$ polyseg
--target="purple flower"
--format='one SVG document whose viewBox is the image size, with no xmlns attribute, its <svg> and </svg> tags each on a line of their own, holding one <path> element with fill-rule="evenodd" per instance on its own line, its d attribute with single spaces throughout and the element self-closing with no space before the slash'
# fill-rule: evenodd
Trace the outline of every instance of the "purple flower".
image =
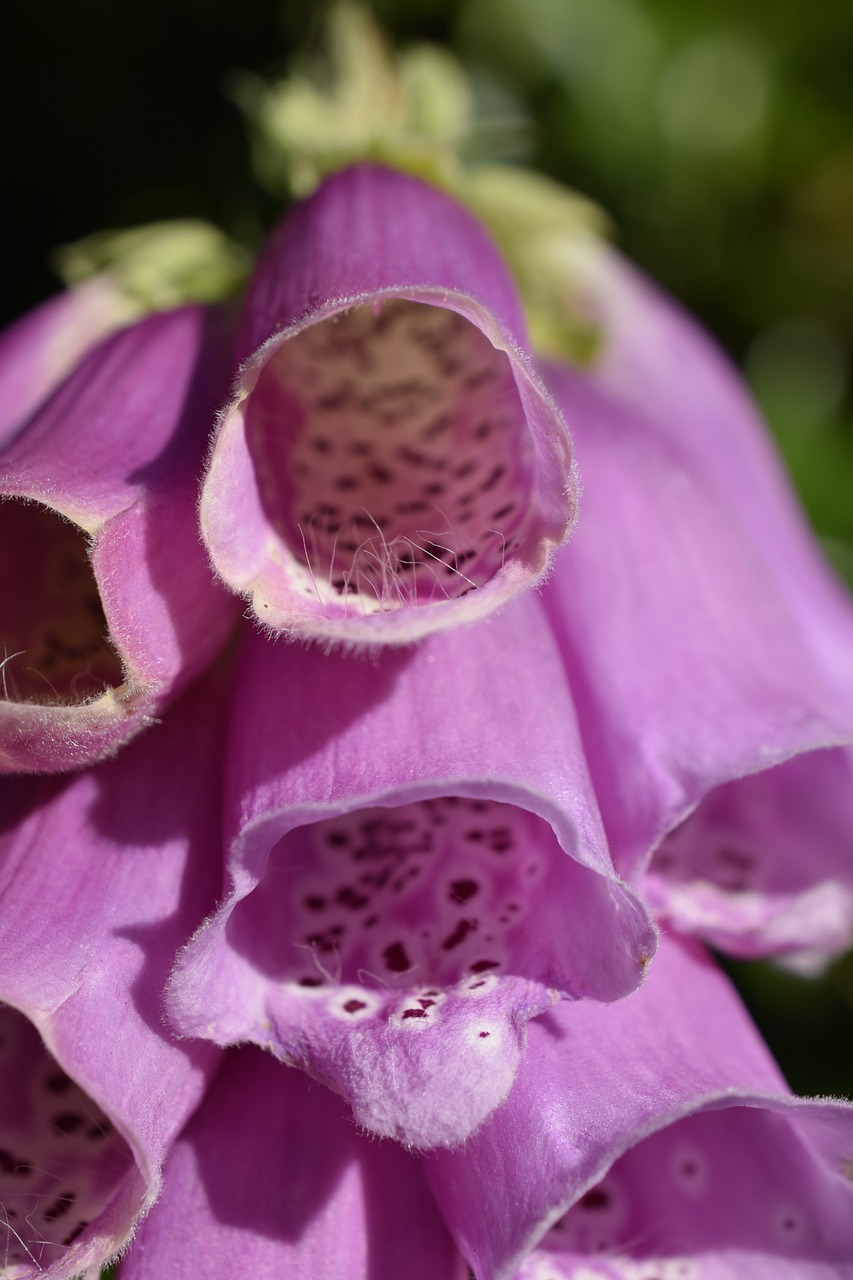
<svg viewBox="0 0 853 1280">
<path fill-rule="evenodd" d="M 0 456 L 0 519 L 4 547 L 17 549 L 3 567 L 4 622 L 0 716 L 0 771 L 69 769 L 103 758 L 146 725 L 217 653 L 235 622 L 235 603 L 213 580 L 197 535 L 194 498 L 211 419 L 226 378 L 221 320 L 211 311 L 190 308 L 148 318 L 96 346 Z"/>
<path fill-rule="evenodd" d="M 402 643 L 486 613 L 544 576 L 551 549 L 566 538 L 575 510 L 575 481 L 565 425 L 531 365 L 519 301 L 496 249 L 471 215 L 433 187 L 389 169 L 362 165 L 331 178 L 281 225 L 262 254 L 246 299 L 237 350 L 242 366 L 234 400 L 222 415 L 201 498 L 201 528 L 215 567 L 230 587 L 247 597 L 260 623 L 275 632 L 355 642 Z"/>
<path fill-rule="evenodd" d="M 226 781 L 227 894 L 222 905 L 188 947 L 171 982 L 169 1010 L 179 1030 L 227 1045 L 253 1040 L 348 1097 L 360 1125 L 418 1147 L 458 1145 L 506 1097 L 523 1055 L 527 1022 L 562 997 L 613 1000 L 636 988 L 655 950 L 655 933 L 641 902 L 613 872 L 577 733 L 571 696 L 555 645 L 537 600 L 528 597 L 482 625 L 429 637 L 412 651 L 385 653 L 374 666 L 359 658 L 288 649 L 255 635 L 246 636 L 236 681 Z"/>
<path fill-rule="evenodd" d="M 163 1197 L 143 1224 L 120 1280 L 192 1275 L 229 1276 L 236 1262 L 256 1276 L 412 1277 L 416 1280 L 464 1280 L 468 1260 L 477 1280 L 703 1280 L 745 1276 L 753 1280 L 822 1280 L 849 1275 L 853 1250 L 853 1189 L 841 1168 L 853 1141 L 853 1111 L 838 1104 L 793 1100 L 728 984 L 700 951 L 667 939 L 643 989 L 618 1004 L 564 1003 L 529 1024 L 529 1050 L 507 1102 L 457 1151 L 432 1153 L 419 1161 L 392 1143 L 371 1141 L 354 1130 L 339 1099 L 253 1049 L 233 1051 L 169 1159 Z"/>
<path fill-rule="evenodd" d="M 548 382 L 571 424 L 584 491 L 581 522 L 543 593 L 574 689 L 584 746 L 615 865 L 630 880 L 642 875 L 654 854 L 647 890 L 653 905 L 683 928 L 740 954 L 829 953 L 849 944 L 853 919 L 851 743 L 853 736 L 853 608 L 818 554 L 753 409 L 730 367 L 692 321 L 608 250 L 594 249 L 578 261 L 587 306 L 607 334 L 601 361 L 592 373 L 549 365 Z"/>
<path fill-rule="evenodd" d="M 223 695 L 222 678 L 204 681 L 175 708 L 158 732 L 143 736 L 115 761 L 71 779 L 3 779 L 4 834 L 0 840 L 0 1257 L 8 1277 L 69 1277 L 102 1264 L 129 1239 L 137 1219 L 156 1199 L 162 1187 L 162 1163 L 170 1144 L 199 1101 L 219 1055 L 211 1045 L 176 1041 L 162 1024 L 161 993 L 177 948 L 215 899 L 219 880 L 209 853 L 220 840 L 218 813 L 208 798 L 218 788 Z M 186 762 L 192 761 L 192 782 L 188 785 Z"/>
</svg>

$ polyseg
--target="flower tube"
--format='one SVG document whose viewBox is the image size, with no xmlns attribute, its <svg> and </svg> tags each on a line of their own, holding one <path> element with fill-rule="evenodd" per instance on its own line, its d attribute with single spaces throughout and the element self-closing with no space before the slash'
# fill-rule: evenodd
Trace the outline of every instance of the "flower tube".
<svg viewBox="0 0 853 1280">
<path fill-rule="evenodd" d="M 201 494 L 201 527 L 214 565 L 228 586 L 247 597 L 263 626 L 285 634 L 364 643 L 406 643 L 438 629 L 483 615 L 544 575 L 551 549 L 565 539 L 573 518 L 575 485 L 568 436 L 559 414 L 531 365 L 519 302 L 498 252 L 472 216 L 434 187 L 389 169 L 363 164 L 332 177 L 283 222 L 261 257 L 246 299 L 238 346 L 241 369 L 234 399 L 223 414 Z"/>
<path fill-rule="evenodd" d="M 414 1146 L 454 1145 L 472 1132 L 507 1095 L 523 1053 L 526 1022 L 561 996 L 613 1000 L 636 987 L 655 948 L 654 932 L 641 902 L 613 873 L 575 729 L 573 706 L 556 648 L 536 599 L 526 597 L 484 624 L 429 638 L 413 650 L 386 652 L 373 669 L 361 658 L 294 650 L 287 653 L 255 634 L 245 637 L 229 734 L 228 889 L 224 903 L 193 939 L 175 969 L 168 1004 L 177 1029 L 226 1045 L 252 1040 L 347 1096 L 361 1125 Z"/>
<path fill-rule="evenodd" d="M 612 1005 L 562 1004 L 529 1026 L 529 1047 L 509 1100 L 462 1149 L 435 1153 L 424 1167 L 445 1219 L 478 1280 L 727 1280 L 823 1280 L 850 1275 L 853 1264 L 853 1189 L 847 1175 L 853 1142 L 853 1108 L 840 1102 L 793 1099 L 729 984 L 697 946 L 665 937 L 645 985 L 626 1000 Z"/>
<path fill-rule="evenodd" d="M 175 1042 L 163 1025 L 160 996 L 177 948 L 215 900 L 219 879 L 210 852 L 220 838 L 218 814 L 208 795 L 218 787 L 223 690 L 207 679 L 175 708 L 167 723 L 133 745 L 117 760 L 70 780 L 31 778 L 3 781 L 8 826 L 0 840 L 0 1256 L 10 1280 L 63 1280 L 104 1264 L 125 1242 L 160 1190 L 162 1164 L 171 1142 L 200 1099 L 219 1056 L 211 1044 Z"/>
<path fill-rule="evenodd" d="M 222 386 L 222 325 L 216 313 L 190 308 L 150 318 L 120 332 L 91 352 L 0 458 L 0 524 L 5 549 L 2 696 L 0 703 L 0 770 L 58 770 L 82 766 L 108 754 L 151 721 L 171 697 L 210 663 L 236 621 L 234 603 L 213 579 L 197 535 L 194 496 L 212 414 Z"/>
<path fill-rule="evenodd" d="M 649 415 L 599 385 L 598 377 L 554 365 L 548 375 L 561 403 L 572 406 L 577 454 L 584 477 L 584 518 L 543 594 L 575 688 L 584 743 L 616 865 L 627 876 L 643 869 L 652 849 L 715 787 L 785 762 L 801 752 L 848 743 L 853 733 L 853 692 L 839 654 L 853 617 L 833 597 L 832 608 L 811 615 L 778 565 L 768 569 L 769 548 L 760 543 L 687 432 L 683 441 Z"/>
<path fill-rule="evenodd" d="M 232 1277 L 237 1257 L 242 1271 L 253 1276 L 332 1277 L 343 1280 L 405 1276 L 407 1280 L 464 1280 L 468 1273 L 437 1211 L 417 1159 L 392 1143 L 373 1141 L 358 1133 L 341 1101 L 255 1048 L 232 1051 L 201 1107 L 175 1146 L 167 1166 L 163 1197 L 143 1224 L 119 1274 L 122 1280 L 170 1280 L 179 1276 Z"/>
</svg>

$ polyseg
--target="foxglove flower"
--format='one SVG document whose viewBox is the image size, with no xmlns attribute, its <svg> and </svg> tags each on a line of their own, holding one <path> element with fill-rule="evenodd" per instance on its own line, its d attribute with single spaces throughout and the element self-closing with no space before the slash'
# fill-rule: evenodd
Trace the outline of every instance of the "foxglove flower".
<svg viewBox="0 0 853 1280">
<path fill-rule="evenodd" d="M 414 650 L 384 653 L 378 664 L 313 649 L 286 651 L 257 635 L 247 636 L 235 688 L 226 796 L 229 889 L 224 903 L 189 946 L 172 980 L 169 1008 L 178 1030 L 226 1045 L 253 1040 L 347 1096 L 360 1125 L 418 1147 L 457 1144 L 506 1097 L 523 1053 L 526 1022 L 562 996 L 612 1000 L 636 988 L 655 947 L 654 932 L 641 902 L 614 876 L 576 731 L 571 697 L 555 646 L 537 601 L 528 597 L 476 627 L 430 637 Z"/>
<path fill-rule="evenodd" d="M 600 367 L 590 373 L 549 365 L 548 381 L 571 421 L 584 489 L 583 518 L 543 595 L 576 691 L 584 743 L 616 866 L 628 878 L 646 870 L 651 851 L 659 847 L 650 888 L 656 908 L 706 937 L 743 953 L 832 951 L 847 944 L 853 924 L 853 873 L 848 844 L 853 815 L 849 745 L 853 736 L 853 609 L 817 555 L 747 400 L 718 354 L 692 324 L 608 256 L 606 275 L 590 275 L 589 296 L 612 329 Z"/>
<path fill-rule="evenodd" d="M 160 1192 L 162 1163 L 170 1144 L 199 1101 L 219 1056 L 211 1044 L 176 1042 L 163 1025 L 160 996 L 176 950 L 216 897 L 219 879 L 210 852 L 220 840 L 219 815 L 208 799 L 218 789 L 223 681 L 208 679 L 194 689 L 170 715 L 167 723 L 132 745 L 119 759 L 73 779 L 4 779 L 4 819 L 12 819 L 0 840 L 0 1260 L 8 1280 L 60 1280 L 105 1263 L 129 1237 L 136 1221 Z M 192 782 L 187 781 L 186 761 L 192 761 Z"/>
<path fill-rule="evenodd" d="M 92 351 L 0 457 L 0 520 L 6 554 L 3 588 L 6 610 L 3 624 L 2 699 L 0 703 L 0 771 L 72 769 L 105 756 L 145 726 L 215 655 L 235 623 L 235 602 L 213 579 L 197 534 L 194 497 L 213 412 L 223 383 L 223 337 L 219 316 L 198 307 L 149 318 L 120 332 Z"/>
<path fill-rule="evenodd" d="M 424 1166 L 445 1220 L 479 1280 L 738 1280 L 827 1280 L 853 1274 L 853 1188 L 849 1180 L 853 1135 L 853 1108 L 842 1103 L 794 1099 L 727 982 L 697 947 L 665 937 L 642 990 L 616 1004 L 565 1003 L 530 1024 L 528 1049 L 509 1099 L 484 1127 L 457 1151 L 435 1153 Z"/>
<path fill-rule="evenodd" d="M 166 1280 L 192 1273 L 216 1278 L 232 1274 L 236 1254 L 253 1275 L 333 1275 L 343 1280 L 411 1276 L 415 1280 L 462 1280 L 470 1263 L 475 1280 L 826 1280 L 850 1276 L 853 1256 L 853 1188 L 845 1175 L 853 1146 L 853 1108 L 836 1103 L 793 1099 L 730 986 L 699 947 L 667 938 L 643 988 L 620 1003 L 565 1002 L 530 1023 L 528 1050 L 507 1101 L 463 1145 L 422 1158 L 356 1132 L 339 1099 L 254 1049 L 234 1050 L 168 1160 L 163 1198 L 145 1221 L 120 1272 L 120 1280 Z"/>
<path fill-rule="evenodd" d="M 245 595 L 263 626 L 289 634 L 364 643 L 402 643 L 486 613 L 543 576 L 551 549 L 564 540 L 573 518 L 575 485 L 566 427 L 529 361 L 519 301 L 495 247 L 469 214 L 433 187 L 389 169 L 362 165 L 332 177 L 280 226 L 262 255 L 246 298 L 238 345 L 241 370 L 234 399 L 222 415 L 201 497 L 201 526 L 214 565 L 230 588 Z"/>
</svg>

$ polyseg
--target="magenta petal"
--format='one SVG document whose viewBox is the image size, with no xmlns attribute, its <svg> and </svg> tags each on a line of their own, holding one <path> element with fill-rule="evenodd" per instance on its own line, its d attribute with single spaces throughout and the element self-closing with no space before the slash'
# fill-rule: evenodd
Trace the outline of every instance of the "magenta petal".
<svg viewBox="0 0 853 1280">
<path fill-rule="evenodd" d="M 845 949 L 853 934 L 853 750 L 837 749 L 808 753 L 761 773 L 731 782 L 712 791 L 695 810 L 656 850 L 645 883 L 646 899 L 681 932 L 693 933 L 723 950 L 747 957 L 774 954 L 821 956 Z"/>
<path fill-rule="evenodd" d="M 118 291 L 104 279 L 93 279 L 81 287 L 58 294 L 24 316 L 0 335 L 0 447 L 4 447 L 37 408 L 70 372 L 87 351 L 127 319 L 127 305 Z"/>
<path fill-rule="evenodd" d="M 231 588 L 247 597 L 261 623 L 277 632 L 347 641 L 405 643 L 442 628 L 483 615 L 544 575 L 551 549 L 565 539 L 574 514 L 575 487 L 568 437 L 560 415 L 531 365 L 519 302 L 495 247 L 469 213 L 440 191 L 400 172 L 364 164 L 330 178 L 280 226 L 259 262 L 246 302 L 240 341 L 242 368 L 235 399 L 223 416 L 202 493 L 200 522 L 214 565 Z"/>
<path fill-rule="evenodd" d="M 102 1264 L 127 1240 L 138 1218 L 160 1190 L 162 1164 L 170 1143 L 200 1098 L 218 1055 L 211 1045 L 178 1043 L 164 1030 L 160 996 L 177 948 L 213 903 L 219 880 L 211 855 L 220 838 L 216 809 L 208 801 L 220 783 L 216 744 L 221 730 L 221 691 L 208 679 L 172 711 L 167 723 L 133 745 L 120 759 L 72 780 L 30 779 L 3 781 L 14 824 L 0 840 L 0 1182 L 0 1254 L 14 1261 L 13 1277 L 69 1277 Z"/>
<path fill-rule="evenodd" d="M 792 603 L 790 590 L 767 570 L 764 553 L 697 453 L 661 428 L 655 418 L 605 392 L 594 376 L 555 366 L 548 371 L 552 386 L 572 419 L 579 465 L 584 478 L 583 517 L 571 544 L 560 553 L 557 568 L 543 594 L 572 675 L 586 750 L 616 864 L 624 874 L 633 872 L 665 834 L 714 786 L 781 762 L 801 751 L 848 742 L 853 731 L 853 696 Z"/>
<path fill-rule="evenodd" d="M 120 1271 L 121 1280 L 162 1280 L 191 1276 L 195 1280 L 229 1280 L 237 1274 L 264 1280 L 291 1278 L 342 1280 L 461 1280 L 467 1274 L 436 1209 L 417 1161 L 394 1145 L 369 1140 L 358 1134 L 339 1100 L 255 1049 L 234 1052 L 169 1158 L 164 1195 L 142 1227 Z"/>
<path fill-rule="evenodd" d="M 605 246 L 596 246 L 578 257 L 578 281 L 587 305 L 608 336 L 594 377 L 599 385 L 636 410 L 654 430 L 677 445 L 702 472 L 705 483 L 746 540 L 767 575 L 845 694 L 848 712 L 853 691 L 850 654 L 853 643 L 853 614 L 849 597 L 830 572 L 803 517 L 769 436 L 740 378 L 721 351 L 687 314 L 636 270 Z"/>
<path fill-rule="evenodd" d="M 0 458 L 0 516 L 4 546 L 16 548 L 3 569 L 4 598 L 9 602 L 3 623 L 3 698 L 0 702 L 0 770 L 56 770 L 77 767 L 103 757 L 135 733 L 211 661 L 235 622 L 235 604 L 212 578 L 196 527 L 195 492 L 214 407 L 222 387 L 222 322 L 212 313 L 190 308 L 151 318 L 123 331 L 92 352 Z"/>
<path fill-rule="evenodd" d="M 530 1025 L 528 1050 L 509 1100 L 460 1151 L 435 1153 L 425 1168 L 449 1227 L 479 1280 L 540 1277 L 633 1277 L 702 1280 L 706 1277 L 819 1278 L 848 1274 L 831 1268 L 853 1259 L 853 1188 L 843 1174 L 853 1141 L 853 1108 L 844 1104 L 793 1099 L 728 983 L 699 950 L 665 938 L 645 986 L 616 1005 L 562 1004 Z"/>
<path fill-rule="evenodd" d="M 522 1056 L 526 1022 L 562 995 L 613 1000 L 636 986 L 656 944 L 644 907 L 613 874 L 574 725 L 574 714 L 560 659 L 537 600 L 528 596 L 477 627 L 431 637 L 410 652 L 386 652 L 379 663 L 282 647 L 248 635 L 236 686 L 228 803 L 233 825 L 228 898 L 187 949 L 172 981 L 170 1009 L 180 1030 L 225 1044 L 252 1039 L 349 1097 L 359 1124 L 416 1146 L 453 1145 L 477 1127 L 507 1094 Z"/>
</svg>

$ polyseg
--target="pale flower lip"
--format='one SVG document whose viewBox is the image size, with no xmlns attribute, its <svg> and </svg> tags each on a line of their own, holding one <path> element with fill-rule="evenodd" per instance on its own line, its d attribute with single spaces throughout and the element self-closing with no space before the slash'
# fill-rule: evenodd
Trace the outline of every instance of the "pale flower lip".
<svg viewBox="0 0 853 1280">
<path fill-rule="evenodd" d="M 262 254 L 247 294 L 238 344 L 239 373 L 234 398 L 221 417 L 201 495 L 201 530 L 215 568 L 230 587 L 247 598 L 260 623 L 274 633 L 359 644 L 406 644 L 436 630 L 481 617 L 546 574 L 551 553 L 567 536 L 575 515 L 576 485 L 568 431 L 531 361 L 519 300 L 498 251 L 471 215 L 444 193 L 416 179 L 377 165 L 358 165 L 329 179 L 283 221 Z"/>
<path fill-rule="evenodd" d="M 227 374 L 227 340 L 221 317 L 211 309 L 190 307 L 150 317 L 119 332 L 92 350 L 0 456 L 0 519 L 5 545 L 17 551 L 5 558 L 2 690 L 0 705 L 0 771 L 62 771 L 101 760 L 146 726 L 213 659 L 237 620 L 237 602 L 214 580 L 198 537 L 194 499 L 210 426 Z"/>
<path fill-rule="evenodd" d="M 117 760 L 71 778 L 6 778 L 1 781 L 6 826 L 0 839 L 0 1254 L 9 1280 L 61 1280 L 104 1265 L 127 1243 L 139 1218 L 157 1198 L 162 1186 L 162 1165 L 171 1144 L 201 1098 L 221 1055 L 210 1044 L 178 1042 L 162 1023 L 161 994 L 178 947 L 215 900 L 219 876 L 210 852 L 220 841 L 220 816 L 209 798 L 219 788 L 224 689 L 221 673 L 202 680 L 170 713 L 167 723 L 130 745 Z"/>
</svg>

